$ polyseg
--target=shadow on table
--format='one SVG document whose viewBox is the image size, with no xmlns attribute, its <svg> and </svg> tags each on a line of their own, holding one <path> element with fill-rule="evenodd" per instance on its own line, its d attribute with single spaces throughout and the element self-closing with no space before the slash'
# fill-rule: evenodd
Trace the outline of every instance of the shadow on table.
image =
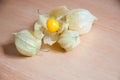
<svg viewBox="0 0 120 80">
<path fill-rule="evenodd" d="M 20 55 L 16 48 L 15 44 L 14 43 L 14 37 L 13 36 L 9 38 L 7 42 L 6 40 L 6 43 L 5 43 L 1 46 L 3 50 L 3 54 L 8 57 L 13 57 L 16 58 L 14 57 L 18 58 L 19 56 L 19 58 L 24 56 Z"/>
<path fill-rule="evenodd" d="M 14 42 L 13 37 L 8 41 L 8 43 L 2 45 L 2 48 L 5 56 L 10 57 L 20 57 L 18 58 L 22 57 L 26 57 L 21 55 L 20 54 L 17 50 Z M 50 49 L 51 50 L 50 53 L 52 51 L 54 53 L 60 53 L 58 52 L 63 53 L 65 53 L 65 50 L 63 48 L 62 49 L 58 43 L 55 43 L 55 44 L 46 48 L 47 47 L 43 45 L 41 49 L 42 50 L 46 49 Z M 48 52 L 49 52 L 49 51 L 48 50 Z"/>
<path fill-rule="evenodd" d="M 117 0 L 117 3 L 120 4 L 120 0 Z M 120 5 L 119 4 L 119 6 L 120 6 Z"/>
<path fill-rule="evenodd" d="M 52 51 L 59 53 L 57 52 L 64 53 L 65 53 L 65 50 L 63 48 L 62 49 L 58 43 L 53 44 L 50 48 L 52 49 L 50 50 L 54 50 Z"/>
<path fill-rule="evenodd" d="M 5 55 L 11 57 L 20 57 L 20 55 L 16 48 L 14 43 L 12 42 L 7 44 L 2 45 L 3 50 Z"/>
<path fill-rule="evenodd" d="M 4 0 L 0 0 L 0 4 L 4 3 Z"/>
</svg>

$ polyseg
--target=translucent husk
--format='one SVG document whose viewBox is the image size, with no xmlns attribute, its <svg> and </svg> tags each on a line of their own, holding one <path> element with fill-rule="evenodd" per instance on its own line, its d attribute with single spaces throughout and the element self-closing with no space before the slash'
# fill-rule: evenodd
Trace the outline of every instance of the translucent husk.
<svg viewBox="0 0 120 80">
<path fill-rule="evenodd" d="M 38 39 L 34 37 L 34 33 L 32 31 L 28 30 L 22 30 L 22 31 L 15 33 L 14 32 L 15 38 L 15 44 L 18 51 L 23 55 L 28 56 L 32 56 L 36 54 L 39 50 L 41 46 L 41 39 L 40 38 Z"/>
<path fill-rule="evenodd" d="M 71 10 L 66 17 L 66 20 L 69 24 L 69 29 L 72 30 L 76 31 L 81 35 L 88 33 L 91 29 L 93 23 L 97 18 L 91 14 L 88 10 L 82 9 L 73 9 L 75 10 Z"/>
</svg>

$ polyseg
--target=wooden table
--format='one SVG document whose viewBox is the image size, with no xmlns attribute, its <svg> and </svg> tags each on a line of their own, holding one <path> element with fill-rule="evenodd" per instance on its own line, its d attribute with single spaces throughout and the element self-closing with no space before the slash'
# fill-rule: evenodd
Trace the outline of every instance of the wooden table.
<svg viewBox="0 0 120 80">
<path fill-rule="evenodd" d="M 0 0 L 0 80 L 120 80 L 120 0 L 67 0 Z M 37 9 L 40 9 L 43 13 L 47 12 L 55 7 L 61 5 L 65 5 L 69 8 L 71 9 L 78 8 L 83 8 L 88 9 L 92 13 L 99 19 L 95 23 L 90 33 L 81 37 L 81 44 L 70 52 L 64 53 L 62 49 L 56 44 L 51 48 L 49 52 L 42 52 L 42 51 L 35 56 L 31 57 L 26 57 L 20 56 L 16 49 L 14 44 L 13 41 L 14 37 L 13 39 L 12 33 L 24 29 L 29 28 L 27 29 L 33 28 L 33 25 L 35 21 L 36 21 L 38 17 L 37 13 Z"/>
</svg>

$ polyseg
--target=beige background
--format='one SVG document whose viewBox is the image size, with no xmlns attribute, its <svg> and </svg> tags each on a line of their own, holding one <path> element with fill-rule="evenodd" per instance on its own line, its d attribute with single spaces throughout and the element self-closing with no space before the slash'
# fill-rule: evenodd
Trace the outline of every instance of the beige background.
<svg viewBox="0 0 120 80">
<path fill-rule="evenodd" d="M 120 80 L 120 0 L 67 0 L 0 0 L 0 80 Z M 99 20 L 95 22 L 95 23 L 90 33 L 81 37 L 81 44 L 77 47 L 71 51 L 66 53 L 56 44 L 51 48 L 49 52 L 42 52 L 44 51 L 39 52 L 36 56 L 30 57 L 26 57 L 20 56 L 15 47 L 13 43 L 13 38 L 12 33 L 16 31 L 19 31 L 23 29 L 29 28 L 29 29 L 33 27 L 33 23 L 37 20 L 38 16 L 37 13 L 37 9 L 40 9 L 42 13 L 48 12 L 51 9 L 55 7 L 61 5 L 65 5 L 71 9 L 78 8 L 83 8 L 87 9 L 93 13 Z M 47 45 L 42 47 L 48 49 Z"/>
</svg>

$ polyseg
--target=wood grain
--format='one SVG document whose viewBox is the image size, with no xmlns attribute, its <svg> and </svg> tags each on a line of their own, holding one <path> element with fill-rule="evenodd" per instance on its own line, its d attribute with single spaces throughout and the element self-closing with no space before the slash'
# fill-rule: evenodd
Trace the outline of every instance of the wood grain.
<svg viewBox="0 0 120 80">
<path fill-rule="evenodd" d="M 91 0 L 93 1 L 87 0 L 34 0 L 0 0 L 0 80 L 120 80 L 120 0 Z M 71 9 L 78 8 L 83 8 L 87 9 L 93 13 L 98 19 L 95 23 L 90 33 L 83 36 L 81 36 L 81 44 L 70 52 L 64 53 L 62 49 L 56 44 L 51 48 L 49 52 L 39 52 L 36 56 L 30 57 L 26 57 L 20 56 L 15 47 L 13 40 L 14 39 L 12 35 L 13 32 L 28 28 L 28 29 L 32 29 L 33 27 L 33 23 L 37 20 L 38 16 L 37 13 L 37 9 L 39 9 L 44 13 L 55 7 L 61 5 L 65 5 L 69 8 Z M 47 45 L 45 48 L 49 49 L 48 48 Z"/>
</svg>

